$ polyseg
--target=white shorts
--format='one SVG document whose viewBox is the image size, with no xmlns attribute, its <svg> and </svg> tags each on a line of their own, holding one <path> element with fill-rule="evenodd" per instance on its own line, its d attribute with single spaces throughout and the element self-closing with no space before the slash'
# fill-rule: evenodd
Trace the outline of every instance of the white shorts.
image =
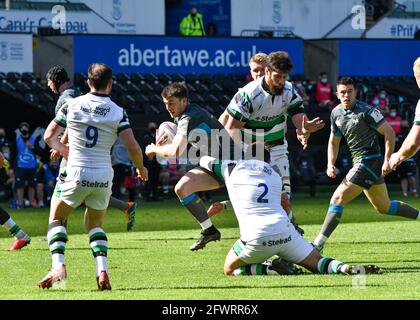
<svg viewBox="0 0 420 320">
<path fill-rule="evenodd" d="M 238 257 L 241 260 L 249 264 L 261 263 L 274 255 L 277 255 L 293 263 L 298 263 L 304 260 L 314 249 L 295 229 L 293 225 L 289 223 L 282 233 L 277 234 L 256 239 L 245 243 L 241 240 L 237 241 L 232 248 Z"/>
<path fill-rule="evenodd" d="M 84 202 L 86 207 L 98 210 L 103 210 L 107 208 L 112 191 L 113 169 L 92 169 L 75 167 L 65 169 L 67 174 L 64 181 L 58 184 L 57 185 L 56 195 L 71 207 L 76 208 Z"/>
<path fill-rule="evenodd" d="M 291 194 L 290 177 L 290 171 L 289 166 L 290 168 L 287 149 L 285 150 L 284 146 L 276 146 L 270 149 L 270 164 L 278 174 L 282 177 L 283 183 L 283 191 Z"/>
</svg>

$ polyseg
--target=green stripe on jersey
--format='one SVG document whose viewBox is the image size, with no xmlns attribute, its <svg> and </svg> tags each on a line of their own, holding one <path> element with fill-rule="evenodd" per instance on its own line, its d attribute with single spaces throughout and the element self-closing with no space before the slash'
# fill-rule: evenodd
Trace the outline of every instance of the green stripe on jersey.
<svg viewBox="0 0 420 320">
<path fill-rule="evenodd" d="M 287 118 L 283 115 L 281 115 L 270 121 L 249 120 L 246 123 L 246 127 L 249 128 L 255 129 L 262 128 L 271 128 L 278 124 L 279 124 L 283 123 L 286 119 Z"/>
<path fill-rule="evenodd" d="M 234 109 L 229 105 L 227 108 L 227 110 L 232 116 L 234 118 L 239 121 L 244 122 L 248 121 L 248 119 L 242 114 L 236 110 Z"/>
</svg>

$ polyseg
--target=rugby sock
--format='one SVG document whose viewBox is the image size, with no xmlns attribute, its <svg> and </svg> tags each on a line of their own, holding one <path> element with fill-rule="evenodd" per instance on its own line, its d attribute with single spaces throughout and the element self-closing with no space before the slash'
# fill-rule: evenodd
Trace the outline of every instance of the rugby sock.
<svg viewBox="0 0 420 320">
<path fill-rule="evenodd" d="M 104 270 L 108 273 L 107 259 L 108 243 L 106 234 L 102 228 L 97 227 L 92 229 L 88 232 L 91 250 L 96 262 L 96 276 L 99 277 L 100 273 Z"/>
<path fill-rule="evenodd" d="M 395 215 L 404 217 L 410 219 L 420 219 L 418 210 L 403 202 L 392 200 L 390 203 L 390 207 L 387 213 L 389 215 Z"/>
<path fill-rule="evenodd" d="M 201 226 L 203 230 L 209 228 L 213 225 L 207 213 L 205 206 L 200 198 L 194 193 L 191 194 L 183 199 L 180 199 L 181 204 L 187 208 L 190 212 L 197 220 Z"/>
<path fill-rule="evenodd" d="M 221 201 L 220 203 L 223 205 L 224 209 L 233 209 L 233 208 L 232 204 L 230 200 L 225 200 L 227 201 Z"/>
<path fill-rule="evenodd" d="M 109 205 L 107 206 L 118 209 L 122 211 L 124 211 L 128 209 L 129 207 L 127 202 L 123 201 L 111 196 L 110 198 Z"/>
<path fill-rule="evenodd" d="M 17 239 L 22 239 L 29 240 L 29 237 L 10 216 L 6 211 L 1 208 L 0 209 L 0 224 L 11 233 L 11 235 L 15 237 Z"/>
<path fill-rule="evenodd" d="M 233 273 L 235 276 L 244 275 L 277 275 L 279 274 L 275 271 L 268 268 L 268 265 L 259 263 L 260 264 L 254 264 L 238 267 L 240 268 L 235 269 Z"/>
<path fill-rule="evenodd" d="M 317 271 L 321 274 L 332 274 L 345 273 L 341 271 L 341 268 L 346 267 L 347 265 L 340 261 L 330 258 L 326 257 L 322 257 L 318 262 L 317 267 Z"/>
<path fill-rule="evenodd" d="M 48 225 L 48 229 L 47 238 L 52 259 L 52 269 L 59 269 L 64 263 L 64 259 L 65 247 L 67 240 L 67 231 L 63 224 L 61 220 L 55 220 Z"/>
<path fill-rule="evenodd" d="M 322 247 L 324 245 L 328 238 L 336 228 L 340 222 L 341 217 L 343 212 L 343 208 L 341 205 L 331 204 L 330 205 L 327 214 L 320 232 L 319 234 L 314 241 L 313 244 L 317 246 L 321 246 Z"/>
</svg>

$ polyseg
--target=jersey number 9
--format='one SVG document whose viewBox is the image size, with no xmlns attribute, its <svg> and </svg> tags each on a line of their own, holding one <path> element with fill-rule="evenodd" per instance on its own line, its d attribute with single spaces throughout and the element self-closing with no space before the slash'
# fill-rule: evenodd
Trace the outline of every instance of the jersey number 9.
<svg viewBox="0 0 420 320">
<path fill-rule="evenodd" d="M 89 126 L 86 130 L 86 137 L 88 141 L 85 145 L 88 148 L 92 148 L 97 144 L 98 138 L 98 130 L 97 128 L 93 126 Z"/>
</svg>

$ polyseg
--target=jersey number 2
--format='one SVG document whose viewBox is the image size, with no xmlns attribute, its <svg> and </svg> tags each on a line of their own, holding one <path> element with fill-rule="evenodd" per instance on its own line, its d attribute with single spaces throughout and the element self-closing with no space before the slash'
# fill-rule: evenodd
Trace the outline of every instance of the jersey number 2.
<svg viewBox="0 0 420 320">
<path fill-rule="evenodd" d="M 264 188 L 264 190 L 262 194 L 258 197 L 257 202 L 260 203 L 268 203 L 268 199 L 266 199 L 264 198 L 268 192 L 268 186 L 266 184 L 262 183 L 261 182 L 258 186 L 259 188 L 262 187 Z"/>
<path fill-rule="evenodd" d="M 88 148 L 92 148 L 97 144 L 98 138 L 98 130 L 97 128 L 93 126 L 89 126 L 86 130 L 86 137 L 88 141 L 85 145 Z"/>
</svg>

